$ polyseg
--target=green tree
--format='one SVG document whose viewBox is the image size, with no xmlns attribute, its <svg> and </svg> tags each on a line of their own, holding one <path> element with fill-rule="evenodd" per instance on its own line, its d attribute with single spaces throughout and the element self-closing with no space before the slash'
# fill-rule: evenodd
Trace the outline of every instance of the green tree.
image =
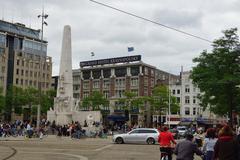
<svg viewBox="0 0 240 160">
<path fill-rule="evenodd" d="M 151 110 L 152 110 L 160 114 L 160 117 L 164 112 L 168 111 L 169 107 L 169 97 L 170 99 L 170 109 L 171 113 L 175 114 L 178 113 L 180 108 L 178 103 L 177 102 L 176 97 L 170 95 L 169 92 L 168 86 L 164 85 L 159 85 L 161 86 L 156 86 L 153 90 L 153 92 L 151 98 L 149 99 L 150 101 L 151 107 L 152 105 Z"/>
<path fill-rule="evenodd" d="M 39 92 L 36 88 L 30 87 L 29 87 L 25 89 L 24 92 L 24 97 L 25 97 L 24 101 L 24 105 L 28 105 L 30 114 L 31 117 L 32 114 L 32 106 L 35 105 L 39 104 L 39 96 L 40 96 Z"/>
<path fill-rule="evenodd" d="M 25 101 L 24 92 L 22 88 L 15 86 L 9 86 L 8 90 L 7 88 L 6 99 L 6 104 L 4 108 L 5 118 L 7 120 L 11 120 L 11 114 L 14 110 L 15 112 L 15 108 L 19 108 L 20 107 L 25 104 Z M 19 111 L 18 109 L 16 110 Z"/>
<path fill-rule="evenodd" d="M 42 94 L 41 99 L 41 112 L 45 114 L 46 114 L 49 109 L 54 106 L 54 99 L 56 96 L 56 90 L 51 89 L 51 90 L 46 91 L 46 93 Z"/>
<path fill-rule="evenodd" d="M 3 89 L 4 88 L 0 87 L 0 114 L 1 112 L 5 106 L 5 96 L 3 94 Z"/>
<path fill-rule="evenodd" d="M 218 39 L 213 42 L 213 48 L 211 52 L 203 51 L 199 57 L 193 59 L 193 62 L 197 64 L 193 69 L 191 75 L 193 81 L 200 89 L 203 94 L 200 95 L 201 104 L 205 109 L 210 105 L 210 110 L 219 115 L 225 115 L 228 113 L 230 120 L 230 124 L 232 124 L 232 111 L 239 111 L 240 93 L 239 88 L 237 87 L 240 83 L 240 69 L 239 65 L 240 59 L 240 47 L 239 38 L 237 34 L 237 28 L 233 28 L 228 30 L 223 31 L 224 36 Z"/>
<path fill-rule="evenodd" d="M 124 96 L 123 98 L 119 98 L 118 101 L 124 103 L 123 109 L 126 111 L 127 110 L 129 112 L 133 111 L 134 109 L 138 109 L 142 107 L 144 103 L 144 99 L 141 97 L 137 97 L 137 95 L 135 93 L 127 91 L 128 92 L 124 92 Z M 129 119 L 129 117 L 126 118 Z"/>
<path fill-rule="evenodd" d="M 101 110 L 101 106 L 104 105 L 108 105 L 109 102 L 108 101 L 101 92 L 97 91 L 93 91 L 91 95 L 90 96 L 83 99 L 82 104 L 83 107 L 92 107 L 90 108 L 94 111 L 95 110 Z"/>
</svg>

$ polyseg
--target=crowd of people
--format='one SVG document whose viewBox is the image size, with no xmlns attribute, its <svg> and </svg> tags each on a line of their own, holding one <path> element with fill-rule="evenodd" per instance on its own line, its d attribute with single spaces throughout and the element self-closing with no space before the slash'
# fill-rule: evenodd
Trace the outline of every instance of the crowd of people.
<svg viewBox="0 0 240 160">
<path fill-rule="evenodd" d="M 164 157 L 168 157 L 168 160 L 172 160 L 172 153 L 176 154 L 177 160 L 194 160 L 194 154 L 201 156 L 205 160 L 240 160 L 240 126 L 237 132 L 234 132 L 229 125 L 225 125 L 220 128 L 208 128 L 202 138 L 204 142 L 199 141 L 199 137 L 196 135 L 194 136 L 191 132 L 187 133 L 185 137 L 186 139 L 176 143 L 170 131 L 169 132 L 167 127 L 163 127 L 159 135 L 159 140 L 161 155 L 161 159 Z"/>
</svg>

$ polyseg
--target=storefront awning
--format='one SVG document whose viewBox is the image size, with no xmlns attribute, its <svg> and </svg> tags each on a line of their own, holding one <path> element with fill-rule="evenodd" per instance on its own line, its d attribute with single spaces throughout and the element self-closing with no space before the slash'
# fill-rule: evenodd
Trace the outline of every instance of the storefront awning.
<svg viewBox="0 0 240 160">
<path fill-rule="evenodd" d="M 163 124 L 166 125 L 177 125 L 181 122 L 179 121 L 167 121 Z"/>
<path fill-rule="evenodd" d="M 126 117 L 125 116 L 117 115 L 109 115 L 107 118 L 108 120 L 113 121 L 126 121 Z"/>
</svg>

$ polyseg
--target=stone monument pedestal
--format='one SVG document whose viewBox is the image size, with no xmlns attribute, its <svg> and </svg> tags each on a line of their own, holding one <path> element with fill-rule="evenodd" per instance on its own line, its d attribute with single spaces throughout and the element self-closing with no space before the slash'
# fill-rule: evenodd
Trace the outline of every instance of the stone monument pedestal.
<svg viewBox="0 0 240 160">
<path fill-rule="evenodd" d="M 60 125 L 64 125 L 67 124 L 72 123 L 72 113 L 69 112 L 65 113 L 67 112 L 63 113 L 65 112 L 61 113 L 57 113 L 56 120 L 56 124 Z"/>
</svg>

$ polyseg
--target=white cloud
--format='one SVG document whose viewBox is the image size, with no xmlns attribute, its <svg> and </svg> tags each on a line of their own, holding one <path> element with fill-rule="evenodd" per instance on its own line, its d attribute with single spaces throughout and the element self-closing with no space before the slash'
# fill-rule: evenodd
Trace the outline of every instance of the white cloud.
<svg viewBox="0 0 240 160">
<path fill-rule="evenodd" d="M 49 25 L 45 29 L 45 36 L 49 42 L 48 49 L 48 55 L 53 57 L 53 75 L 58 74 L 61 49 L 63 26 L 69 24 L 72 28 L 72 44 L 73 68 L 79 68 L 79 61 L 91 60 L 90 52 L 95 52 L 95 59 L 123 56 L 134 54 L 142 54 L 143 61 L 164 70 L 178 74 L 182 64 L 185 69 L 190 69 L 193 65 L 192 58 L 198 56 L 202 50 L 206 49 L 211 50 L 211 44 L 156 25 L 121 13 L 99 5 L 87 0 L 45 0 L 45 9 L 49 16 L 47 20 Z M 159 22 L 191 33 L 210 40 L 213 40 L 222 36 L 221 31 L 232 27 L 238 27 L 240 24 L 240 12 L 239 8 L 240 4 L 239 0 L 167 0 L 108 0 L 99 0 L 100 2 L 109 4 L 115 7 Z M 21 0 L 15 1 L 11 0 L 5 1 L 2 0 L 0 9 L 4 11 L 0 15 L 4 15 L 4 19 L 9 21 L 20 22 L 37 29 L 40 28 L 40 21 L 36 16 L 41 13 L 41 1 L 31 1 Z M 128 46 L 135 46 L 135 53 L 129 53 L 126 51 Z"/>
</svg>

